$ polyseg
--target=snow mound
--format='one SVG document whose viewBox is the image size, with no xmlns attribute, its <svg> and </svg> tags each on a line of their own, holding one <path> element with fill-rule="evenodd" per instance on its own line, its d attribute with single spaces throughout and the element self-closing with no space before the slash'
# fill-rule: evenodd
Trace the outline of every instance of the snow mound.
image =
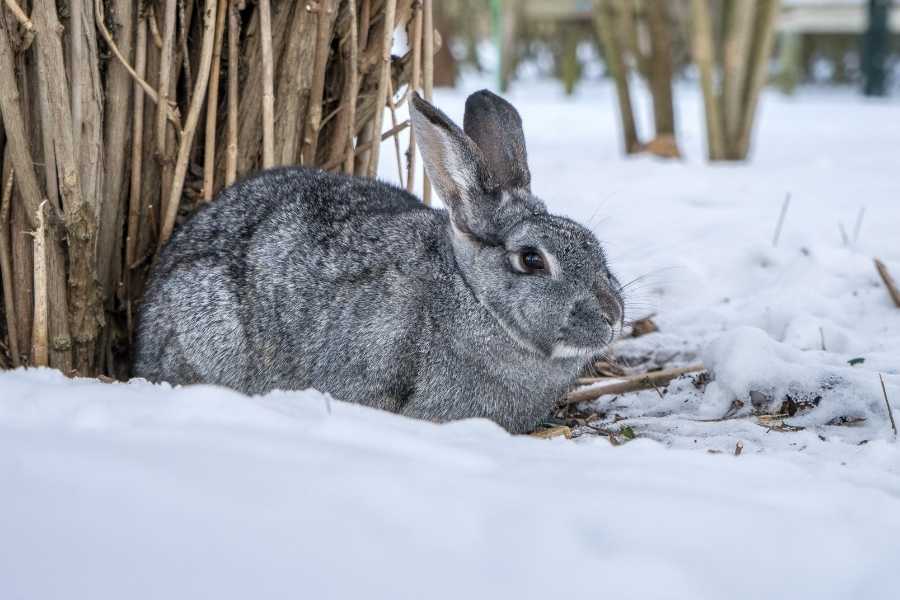
<svg viewBox="0 0 900 600">
<path fill-rule="evenodd" d="M 50 370 L 0 372 L 0 597 L 5 599 L 210 597 L 405 598 L 547 598 L 563 593 L 612 590 L 621 598 L 845 598 L 894 599 L 900 578 L 894 566 L 900 559 L 900 454 L 896 445 L 877 440 L 862 447 L 841 445 L 843 462 L 812 462 L 799 453 L 731 456 L 673 450 L 642 438 L 615 448 L 604 439 L 548 440 L 512 436 L 481 419 L 439 426 L 328 399 L 315 392 L 275 393 L 255 398 L 208 386 L 177 388 L 137 381 L 125 385 L 66 379 Z"/>
</svg>

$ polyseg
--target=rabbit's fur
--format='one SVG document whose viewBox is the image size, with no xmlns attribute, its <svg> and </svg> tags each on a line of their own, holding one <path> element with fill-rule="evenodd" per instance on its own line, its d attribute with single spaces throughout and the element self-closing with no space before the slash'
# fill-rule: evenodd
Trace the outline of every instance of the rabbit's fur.
<svg viewBox="0 0 900 600">
<path fill-rule="evenodd" d="M 486 416 L 513 432 L 529 431 L 548 415 L 589 359 L 610 343 L 623 318 L 619 285 L 607 268 L 601 246 L 589 230 L 568 219 L 548 214 L 542 202 L 532 195 L 520 117 L 510 104 L 485 90 L 472 95 L 466 103 L 465 132 L 416 94 L 411 105 L 412 124 L 430 179 L 450 211 L 429 209 L 407 192 L 381 182 L 302 168 L 268 170 L 223 190 L 218 199 L 178 229 L 154 266 L 139 317 L 135 374 L 156 382 L 220 384 L 248 393 L 313 387 L 342 399 L 434 421 Z M 523 251 L 541 253 L 545 269 L 531 274 L 523 273 Z"/>
</svg>

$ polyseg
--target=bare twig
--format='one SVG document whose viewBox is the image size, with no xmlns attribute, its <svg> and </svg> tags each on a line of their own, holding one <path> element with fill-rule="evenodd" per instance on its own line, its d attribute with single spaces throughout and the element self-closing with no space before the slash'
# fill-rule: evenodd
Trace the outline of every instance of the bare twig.
<svg viewBox="0 0 900 600">
<path fill-rule="evenodd" d="M 43 210 L 48 201 L 44 200 L 40 206 L 35 219 L 37 226 L 33 233 L 33 247 L 34 261 L 33 265 L 34 289 L 34 309 L 31 356 L 31 364 L 35 366 L 49 366 L 49 309 L 47 287 L 47 257 L 45 249 L 46 241 L 46 231 Z"/>
<path fill-rule="evenodd" d="M 393 136 L 395 136 L 410 126 L 410 120 L 406 120 L 384 132 L 380 137 L 380 142 L 385 141 Z M 369 150 L 374 143 L 370 140 L 356 146 L 354 150 L 355 155 L 360 155 Z M 327 171 L 337 168 L 341 163 L 341 159 L 337 159 L 323 166 L 322 169 Z"/>
<path fill-rule="evenodd" d="M 156 137 L 158 158 L 165 161 L 167 133 L 166 128 L 167 108 L 172 100 L 170 96 L 170 83 L 173 59 L 176 15 L 176 0 L 165 0 L 163 38 L 160 62 L 158 90 L 159 100 L 157 104 Z"/>
<path fill-rule="evenodd" d="M 383 34 L 380 47 L 381 53 L 381 62 L 379 66 L 379 74 L 373 123 L 372 139 L 378 140 L 382 130 L 383 115 L 387 101 L 390 79 L 390 53 L 393 37 L 393 26 L 396 13 L 397 0 L 385 0 L 383 17 L 384 21 Z M 368 157 L 366 175 L 371 178 L 376 177 L 380 150 L 380 144 L 376 143 L 372 145 Z"/>
<path fill-rule="evenodd" d="M 29 141 L 32 137 L 26 134 L 15 70 L 8 33 L 5 26 L 0 21 L 0 79 L 3 83 L 0 87 L 0 110 L 7 139 L 7 151 L 12 165 L 15 170 L 20 196 L 26 205 L 26 212 L 30 227 L 37 227 L 34 219 L 43 196 L 40 190 L 31 155 Z"/>
<path fill-rule="evenodd" d="M 70 96 L 71 104 L 71 114 L 75 157 L 78 161 L 81 142 L 83 117 L 82 100 L 82 67 L 84 60 L 83 46 L 84 42 L 83 16 L 84 10 L 84 0 L 69 0 L 70 16 L 69 21 L 71 30 L 69 38 L 70 43 L 71 65 L 70 72 L 72 92 Z"/>
<path fill-rule="evenodd" d="M 435 50 L 434 43 L 433 4 L 433 0 L 423 0 L 423 47 L 422 51 L 424 55 L 423 66 L 423 73 L 424 77 L 423 90 L 426 101 L 431 102 L 433 97 L 434 59 L 434 54 Z M 423 201 L 425 205 L 430 205 L 431 201 L 431 186 L 429 181 L 427 175 L 423 174 Z"/>
<path fill-rule="evenodd" d="M 897 307 L 900 308 L 900 292 L 895 281 L 888 270 L 885 264 L 877 258 L 874 259 L 875 266 L 891 297 Z"/>
<path fill-rule="evenodd" d="M 773 247 L 777 247 L 783 225 L 789 206 L 791 198 L 791 194 L 787 193 L 783 203 L 779 218 L 777 222 L 773 238 Z"/>
<path fill-rule="evenodd" d="M 607 385 L 575 389 L 567 394 L 561 405 L 570 404 L 592 400 L 605 395 L 615 395 L 648 389 L 667 384 L 672 380 L 686 374 L 704 371 L 705 367 L 701 363 L 689 366 L 669 369 L 631 376 L 619 379 L 614 379 Z M 609 378 L 596 378 L 596 383 L 609 381 Z"/>
<path fill-rule="evenodd" d="M 393 136 L 394 140 L 396 160 L 396 164 L 398 172 L 398 185 L 403 186 L 403 167 L 401 155 L 399 135 Z M 394 91 L 389 76 L 388 81 L 388 104 L 391 117 L 392 128 L 396 128 L 398 124 L 396 113 L 396 108 L 393 97 L 394 95 Z"/>
<path fill-rule="evenodd" d="M 228 97 L 227 136 L 225 168 L 225 185 L 231 185 L 236 179 L 238 151 L 238 122 L 239 110 L 238 87 L 239 54 L 238 53 L 241 24 L 237 4 L 239 0 L 230 0 L 229 12 L 228 57 Z"/>
<path fill-rule="evenodd" d="M 129 198 L 125 245 L 125 261 L 123 278 L 126 286 L 126 323 L 129 342 L 133 339 L 134 327 L 132 305 L 133 293 L 131 266 L 135 263 L 138 249 L 141 243 L 142 224 L 144 220 L 144 206 L 141 193 L 142 185 L 144 116 L 144 100 L 145 96 L 139 83 L 135 82 L 132 124 L 132 142 Z M 146 72 L 146 67 L 148 18 L 146 14 L 138 19 L 136 33 L 135 64 L 136 73 L 142 78 Z"/>
<path fill-rule="evenodd" d="M 302 157 L 303 164 L 310 165 L 316 164 L 316 156 L 318 148 L 319 135 L 322 122 L 322 102 L 324 93 L 326 69 L 328 59 L 331 37 L 331 20 L 330 15 L 334 10 L 333 0 L 320 0 L 317 13 L 316 41 L 313 68 L 313 75 L 309 95 L 308 111 L 306 122 L 306 130 L 303 142 Z"/>
<path fill-rule="evenodd" d="M 866 207 L 864 206 L 860 208 L 858 213 L 854 228 L 853 239 L 853 243 L 855 246 L 858 242 L 862 224 L 866 209 Z"/>
<path fill-rule="evenodd" d="M 23 9 L 19 6 L 15 0 L 5 0 L 6 5 L 20 23 L 25 32 L 21 50 L 25 50 L 29 48 L 34 38 L 35 33 L 35 29 L 32 21 L 26 14 Z"/>
<path fill-rule="evenodd" d="M 884 381 L 883 375 L 879 372 L 879 377 L 887 410 L 894 436 L 896 437 L 898 432 L 890 403 L 887 395 L 886 388 Z"/>
<path fill-rule="evenodd" d="M 10 168 L 8 177 L 2 193 L 2 201 L 0 201 L 0 278 L 2 278 L 2 284 L 4 303 L 4 311 L 11 358 L 13 367 L 17 367 L 21 365 L 18 346 L 17 322 L 15 308 L 15 299 L 13 289 L 13 275 L 9 242 L 9 221 L 11 209 L 11 201 L 14 179 L 14 169 Z"/>
<path fill-rule="evenodd" d="M 221 58 L 224 35 L 226 13 L 228 9 L 228 0 L 218 0 L 216 15 L 215 36 L 208 96 L 207 101 L 206 125 L 204 147 L 204 160 L 203 199 L 207 202 L 212 200 L 214 188 L 216 145 L 217 117 L 219 84 L 221 65 Z"/>
<path fill-rule="evenodd" d="M 95 12 L 97 24 L 102 36 L 113 54 L 135 81 L 135 82 L 141 89 L 151 100 L 155 104 L 159 104 L 159 98 L 156 92 L 150 84 L 146 82 L 144 74 L 138 72 L 127 61 L 114 41 L 104 21 L 103 4 L 102 0 L 95 0 Z M 176 128 L 180 129 L 180 119 L 176 110 L 172 104 L 167 104 L 166 108 L 167 118 L 174 124 Z M 145 20 L 150 17 L 144 17 Z"/>
<path fill-rule="evenodd" d="M 412 74 L 409 89 L 418 90 L 420 86 L 421 74 L 421 67 L 423 19 L 422 7 L 420 3 L 415 6 L 415 14 L 412 25 L 412 29 L 409 33 L 412 47 Z M 407 153 L 407 175 L 406 188 L 408 192 L 413 193 L 415 184 L 416 162 L 416 143 L 414 132 L 410 129 L 409 136 L 409 143 Z M 409 103 L 413 94 L 409 94 Z"/>
<path fill-rule="evenodd" d="M 353 123 L 356 113 L 356 96 L 358 92 L 358 75 L 357 52 L 358 36 L 356 26 L 356 0 L 341 0 L 346 3 L 347 16 L 345 25 L 346 30 L 339 34 L 341 41 L 340 46 L 342 70 L 342 87 L 338 106 L 335 110 L 336 115 L 333 133 L 326 163 L 335 164 L 335 168 L 342 167 L 345 158 L 353 153 Z"/>
<path fill-rule="evenodd" d="M 185 8 L 185 0 L 178 0 L 178 21 L 180 25 L 178 29 L 179 43 L 185 77 L 186 85 L 188 90 L 193 89 L 193 83 L 187 39 L 187 31 L 190 26 Z"/>
<path fill-rule="evenodd" d="M 263 68 L 262 119 L 263 130 L 263 147 L 262 162 L 263 168 L 271 168 L 275 165 L 274 136 L 274 75 L 270 0 L 259 0 L 258 7 L 260 17 L 259 21 L 260 27 L 261 57 Z"/>
<path fill-rule="evenodd" d="M 160 248 L 171 236 L 180 203 L 194 135 L 198 123 L 203 102 L 207 89 L 211 67 L 215 33 L 216 10 L 217 0 L 205 0 L 202 44 L 199 65 L 199 69 L 191 102 L 185 122 L 185 128 L 182 133 L 172 181 L 172 185 L 160 233 Z"/>
</svg>

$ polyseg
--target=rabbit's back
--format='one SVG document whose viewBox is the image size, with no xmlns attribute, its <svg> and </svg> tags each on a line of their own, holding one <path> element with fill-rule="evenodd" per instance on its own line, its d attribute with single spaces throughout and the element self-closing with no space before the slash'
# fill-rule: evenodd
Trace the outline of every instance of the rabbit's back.
<svg viewBox="0 0 900 600">
<path fill-rule="evenodd" d="M 411 328 L 419 327 L 417 314 L 433 280 L 450 277 L 444 256 L 446 214 L 428 209 L 404 191 L 387 184 L 299 168 L 286 168 L 266 172 L 225 189 L 217 200 L 182 226 L 163 250 L 151 276 L 140 313 L 135 375 L 177 383 L 217 383 L 250 393 L 308 387 L 330 390 L 360 401 L 390 402 L 403 396 L 407 376 L 395 371 L 411 368 L 419 351 Z M 387 389 L 372 395 L 380 378 Z"/>
</svg>

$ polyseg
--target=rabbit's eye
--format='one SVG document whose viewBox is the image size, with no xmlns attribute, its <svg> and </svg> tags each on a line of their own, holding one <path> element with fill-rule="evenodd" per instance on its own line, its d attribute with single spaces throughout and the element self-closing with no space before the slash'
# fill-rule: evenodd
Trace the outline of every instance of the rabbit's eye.
<svg viewBox="0 0 900 600">
<path fill-rule="evenodd" d="M 544 258 L 538 251 L 531 249 L 523 250 L 519 255 L 519 264 L 520 262 L 522 272 L 532 274 L 545 271 L 546 267 Z"/>
</svg>

